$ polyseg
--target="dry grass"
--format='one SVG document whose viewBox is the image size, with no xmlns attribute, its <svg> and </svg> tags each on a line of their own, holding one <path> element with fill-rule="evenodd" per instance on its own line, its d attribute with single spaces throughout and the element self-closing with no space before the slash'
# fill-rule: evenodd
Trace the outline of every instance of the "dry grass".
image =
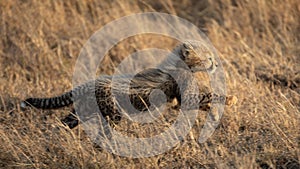
<svg viewBox="0 0 300 169">
<path fill-rule="evenodd" d="M 262 1 L 257 0 L 249 1 L 220 0 L 214 1 L 166 1 L 161 3 L 149 1 L 115 1 L 110 3 L 90 1 L 18 1 L 0 1 L 1 24 L 0 29 L 1 38 L 0 48 L 0 167 L 21 168 L 138 168 L 146 167 L 157 168 L 177 168 L 192 166 L 199 168 L 300 168 L 300 96 L 300 5 L 298 0 L 282 1 L 278 0 Z M 188 137 L 181 143 L 166 153 L 152 157 L 135 159 L 116 156 L 98 148 L 86 137 L 80 126 L 73 130 L 61 130 L 57 132 L 55 128 L 62 125 L 59 120 L 71 110 L 67 109 L 51 111 L 31 110 L 21 111 L 18 102 L 29 96 L 52 96 L 70 89 L 72 85 L 72 76 L 75 63 L 81 48 L 90 36 L 103 25 L 119 17 L 134 13 L 148 11 L 155 11 L 172 13 L 187 19 L 203 29 L 219 52 L 226 71 L 227 86 L 229 94 L 238 95 L 239 103 L 231 108 L 227 108 L 219 126 L 212 137 L 205 144 L 199 144 L 196 139 L 204 117 L 199 117 L 198 121 Z M 171 39 L 147 36 L 128 38 L 109 54 L 111 59 L 106 59 L 99 69 L 103 73 L 113 73 L 112 67 L 117 64 L 128 54 L 135 50 L 150 47 L 170 48 L 174 43 Z"/>
</svg>

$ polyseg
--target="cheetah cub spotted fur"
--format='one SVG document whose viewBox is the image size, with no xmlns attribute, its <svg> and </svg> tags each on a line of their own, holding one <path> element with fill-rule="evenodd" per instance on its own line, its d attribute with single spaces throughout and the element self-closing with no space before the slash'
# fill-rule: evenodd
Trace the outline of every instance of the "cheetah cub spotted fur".
<svg viewBox="0 0 300 169">
<path fill-rule="evenodd" d="M 129 90 L 124 88 L 124 84 L 130 77 L 127 75 L 119 75 L 116 77 L 105 75 L 76 87 L 69 91 L 59 96 L 47 98 L 29 98 L 21 102 L 21 107 L 33 106 L 33 107 L 41 109 L 54 109 L 64 107 L 74 103 L 77 104 L 87 104 L 91 97 L 95 98 L 98 107 L 102 115 L 116 122 L 120 121 L 121 117 L 120 110 L 116 101 L 115 95 L 121 96 L 121 98 L 129 97 L 131 103 L 137 111 L 146 111 L 151 104 L 149 97 L 152 91 L 156 89 L 160 90 L 165 94 L 167 102 L 171 102 L 176 98 L 180 107 L 182 102 L 188 103 L 190 109 L 197 109 L 207 111 L 211 108 L 212 103 L 222 103 L 230 106 L 236 104 L 237 100 L 236 96 L 225 96 L 203 90 L 197 84 L 196 80 L 193 76 L 194 73 L 201 72 L 207 72 L 212 73 L 217 69 L 218 65 L 211 50 L 208 47 L 201 43 L 192 41 L 187 41 L 180 44 L 173 49 L 164 61 L 160 64 L 159 69 L 153 68 L 147 69 L 135 75 L 130 81 L 130 85 Z M 77 126 L 79 121 L 77 117 L 73 114 L 69 114 L 62 122 L 71 128 Z M 112 82 L 113 78 L 118 80 L 113 84 Z M 159 104 L 155 106 L 160 106 Z"/>
</svg>

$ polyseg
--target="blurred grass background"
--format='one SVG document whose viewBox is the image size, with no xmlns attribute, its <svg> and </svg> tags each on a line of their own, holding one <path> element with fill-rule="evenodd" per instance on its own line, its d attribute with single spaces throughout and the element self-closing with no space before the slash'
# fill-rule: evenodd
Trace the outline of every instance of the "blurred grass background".
<svg viewBox="0 0 300 169">
<path fill-rule="evenodd" d="M 0 168 L 142 168 L 146 167 L 155 168 L 224 168 L 300 168 L 300 62 L 300 3 L 296 0 L 283 1 L 277 0 L 262 1 L 258 0 L 247 1 L 225 0 L 192 0 L 155 2 L 150 0 L 138 1 L 81 1 L 77 0 L 57 1 L 48 0 L 42 1 L 34 0 L 22 1 L 13 0 L 9 1 L 0 1 L 0 36 Z M 70 109 L 48 111 L 34 110 L 20 111 L 19 101 L 30 96 L 51 96 L 59 94 L 72 88 L 72 76 L 76 60 L 83 45 L 93 33 L 109 22 L 126 15 L 150 11 L 164 12 L 177 15 L 197 25 L 210 39 L 220 54 L 225 71 L 228 93 L 239 97 L 239 101 L 236 106 L 226 109 L 219 126 L 211 138 L 203 144 L 197 143 L 197 136 L 206 116 L 200 114 L 196 125 L 184 141 L 166 153 L 152 157 L 135 159 L 116 156 L 98 148 L 86 137 L 80 126 L 73 130 L 61 130 L 56 133 L 55 126 L 62 126 L 59 119 L 69 113 Z M 126 39 L 109 52 L 99 70 L 101 74 L 113 74 L 113 67 L 129 54 L 137 50 L 149 47 L 172 48 L 175 43 L 166 37 L 144 35 Z"/>
</svg>

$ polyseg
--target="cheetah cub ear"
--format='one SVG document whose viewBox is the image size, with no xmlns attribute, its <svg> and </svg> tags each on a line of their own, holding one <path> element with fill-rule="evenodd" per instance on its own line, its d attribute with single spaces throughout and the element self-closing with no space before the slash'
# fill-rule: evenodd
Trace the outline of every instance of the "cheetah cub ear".
<svg viewBox="0 0 300 169">
<path fill-rule="evenodd" d="M 182 52 L 183 59 L 187 58 L 192 51 L 194 50 L 193 46 L 189 43 L 183 43 L 182 47 L 183 46 L 181 49 L 181 54 Z"/>
</svg>

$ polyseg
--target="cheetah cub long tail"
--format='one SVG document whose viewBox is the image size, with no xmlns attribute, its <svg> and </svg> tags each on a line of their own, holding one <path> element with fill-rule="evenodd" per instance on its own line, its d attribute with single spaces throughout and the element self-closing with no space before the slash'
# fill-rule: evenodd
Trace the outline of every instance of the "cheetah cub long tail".
<svg viewBox="0 0 300 169">
<path fill-rule="evenodd" d="M 89 90 L 94 88 L 89 86 L 94 85 L 94 83 L 95 82 L 91 81 L 87 83 L 86 83 L 75 88 L 61 95 L 56 97 L 44 98 L 29 98 L 24 101 L 23 100 L 20 104 L 21 108 L 24 108 L 28 106 L 32 106 L 36 108 L 43 109 L 55 109 L 64 107 L 72 104 L 79 98 L 87 94 L 89 94 L 94 91 Z"/>
</svg>

